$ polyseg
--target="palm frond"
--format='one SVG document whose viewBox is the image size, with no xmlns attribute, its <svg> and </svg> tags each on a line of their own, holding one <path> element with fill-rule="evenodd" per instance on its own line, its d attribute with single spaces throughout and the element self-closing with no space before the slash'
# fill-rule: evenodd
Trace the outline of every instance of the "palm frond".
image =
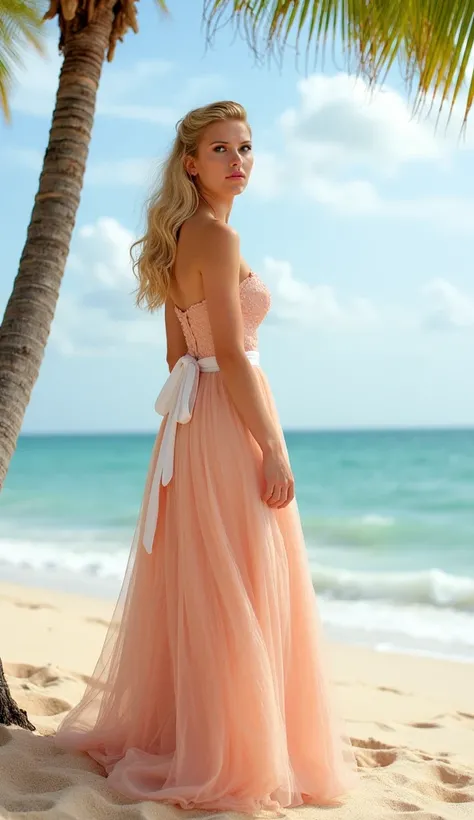
<svg viewBox="0 0 474 820">
<path fill-rule="evenodd" d="M 0 107 L 7 122 L 10 115 L 8 99 L 15 67 L 21 65 L 21 53 L 25 45 L 31 45 L 41 52 L 43 49 L 41 28 L 42 22 L 41 6 L 37 0 L 0 0 Z"/>
<path fill-rule="evenodd" d="M 447 102 L 451 113 L 456 102 L 467 87 L 464 105 L 464 123 L 474 100 L 474 0 L 204 0 L 204 18 L 211 38 L 222 25 L 231 22 L 238 28 L 257 56 L 280 53 L 293 44 L 298 52 L 304 40 L 307 58 L 310 50 L 314 49 L 316 59 L 330 41 L 341 45 L 348 69 L 362 73 L 372 83 L 378 82 L 392 66 L 395 60 L 399 61 L 408 90 L 415 90 L 415 107 L 421 106 L 426 100 L 440 100 L 440 108 Z"/>
</svg>

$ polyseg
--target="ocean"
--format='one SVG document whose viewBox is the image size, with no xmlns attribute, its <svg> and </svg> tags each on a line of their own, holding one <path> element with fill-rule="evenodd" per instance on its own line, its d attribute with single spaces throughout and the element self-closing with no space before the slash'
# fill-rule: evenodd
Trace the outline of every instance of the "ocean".
<svg viewBox="0 0 474 820">
<path fill-rule="evenodd" d="M 407 430 L 399 431 L 323 432 L 285 432 L 296 484 L 297 500 L 304 530 L 313 583 L 326 632 L 333 639 L 376 648 L 380 651 L 398 651 L 474 661 L 474 430 Z M 154 436 L 149 434 L 21 436 L 0 499 L 0 580 L 112 598 L 118 594 L 132 539 Z"/>
</svg>

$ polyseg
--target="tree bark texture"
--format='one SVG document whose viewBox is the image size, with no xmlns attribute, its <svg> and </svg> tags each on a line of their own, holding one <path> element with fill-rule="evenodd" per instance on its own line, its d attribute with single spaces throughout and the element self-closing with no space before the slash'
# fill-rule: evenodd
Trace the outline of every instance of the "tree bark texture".
<svg viewBox="0 0 474 820">
<path fill-rule="evenodd" d="M 34 732 L 35 726 L 29 720 L 26 711 L 22 709 L 16 704 L 11 695 L 9 687 L 5 677 L 3 666 L 0 659 L 0 724 L 7 725 L 16 725 Z"/>
</svg>

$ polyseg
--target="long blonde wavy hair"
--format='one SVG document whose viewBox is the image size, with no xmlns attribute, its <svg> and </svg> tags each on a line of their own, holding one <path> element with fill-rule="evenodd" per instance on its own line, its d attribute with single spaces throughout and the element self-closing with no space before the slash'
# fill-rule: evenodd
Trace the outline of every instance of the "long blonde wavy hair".
<svg viewBox="0 0 474 820">
<path fill-rule="evenodd" d="M 144 304 L 150 312 L 163 305 L 168 295 L 177 248 L 178 233 L 183 223 L 195 213 L 201 200 L 197 184 L 184 167 L 186 156 L 196 156 L 200 139 L 205 128 L 218 120 L 238 120 L 248 124 L 246 111 L 240 104 L 230 101 L 220 101 L 192 110 L 177 123 L 175 140 L 171 150 L 161 169 L 159 187 L 147 203 L 146 232 L 132 246 L 133 271 L 138 281 L 136 304 L 140 307 Z M 138 249 L 138 255 L 134 258 L 134 249 Z"/>
</svg>

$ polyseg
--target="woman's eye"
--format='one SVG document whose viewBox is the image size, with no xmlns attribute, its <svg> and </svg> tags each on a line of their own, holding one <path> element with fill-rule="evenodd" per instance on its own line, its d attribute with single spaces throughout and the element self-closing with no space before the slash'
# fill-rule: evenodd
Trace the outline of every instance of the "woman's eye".
<svg viewBox="0 0 474 820">
<path fill-rule="evenodd" d="M 252 150 L 252 148 L 251 144 L 246 144 L 242 146 L 239 150 L 244 152 L 248 152 Z M 221 152 L 226 151 L 226 146 L 222 145 L 217 145 L 219 146 L 215 146 L 213 150 L 220 153 Z"/>
</svg>

